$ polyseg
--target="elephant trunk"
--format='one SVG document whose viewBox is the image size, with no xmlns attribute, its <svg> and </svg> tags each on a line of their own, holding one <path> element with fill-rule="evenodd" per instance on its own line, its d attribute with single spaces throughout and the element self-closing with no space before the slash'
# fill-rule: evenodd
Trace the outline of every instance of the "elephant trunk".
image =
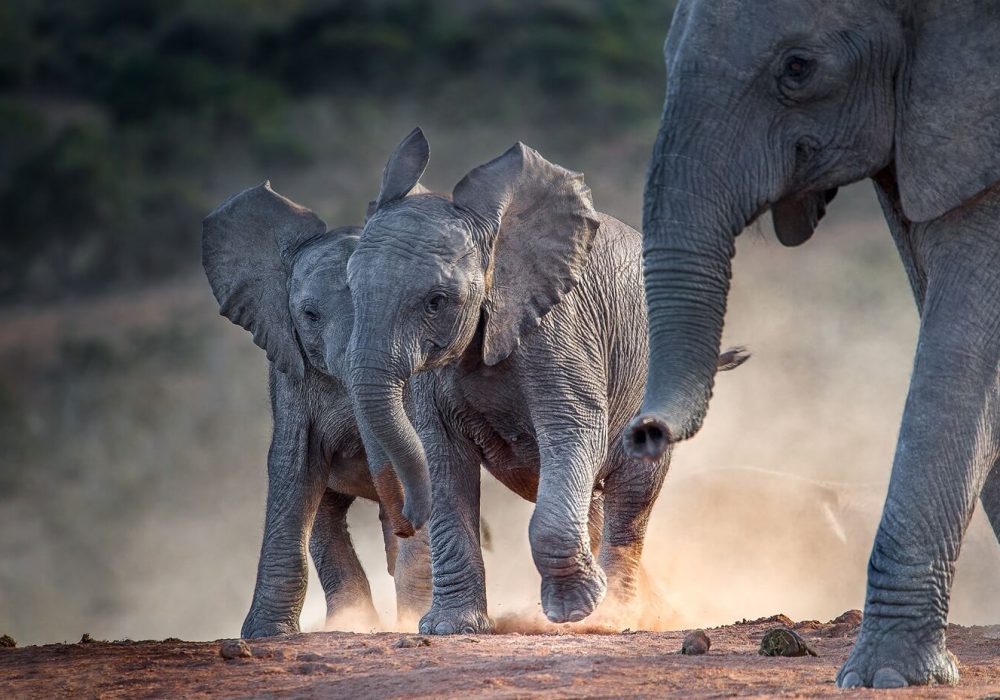
<svg viewBox="0 0 1000 700">
<path fill-rule="evenodd" d="M 397 535 L 408 536 L 425 524 L 430 517 L 431 499 L 430 479 L 425 452 L 417 434 L 404 409 L 403 396 L 404 379 L 369 359 L 362 358 L 352 364 L 350 383 L 360 429 L 367 451 L 372 447 L 369 462 L 380 498 L 383 499 Z M 401 510 L 403 521 L 399 521 L 398 495 L 395 478 L 387 471 L 386 456 L 391 462 L 402 488 L 403 506 Z"/>
<path fill-rule="evenodd" d="M 665 113 L 647 179 L 644 201 L 644 274 L 649 323 L 648 377 L 642 410 L 623 433 L 626 451 L 634 458 L 657 460 L 673 443 L 692 437 L 700 429 L 712 392 L 718 359 L 735 247 L 735 237 L 749 218 L 723 178 L 725 173 L 733 171 L 733 159 L 719 153 L 719 139 L 692 136 L 690 130 L 677 129 Z"/>
</svg>

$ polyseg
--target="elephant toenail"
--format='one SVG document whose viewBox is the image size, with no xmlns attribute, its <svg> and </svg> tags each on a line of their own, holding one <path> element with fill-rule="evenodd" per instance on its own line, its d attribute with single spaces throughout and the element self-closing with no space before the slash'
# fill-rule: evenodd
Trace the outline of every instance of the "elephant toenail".
<svg viewBox="0 0 1000 700">
<path fill-rule="evenodd" d="M 577 622 L 587 617 L 588 613 L 583 610 L 577 609 L 571 611 L 567 619 L 571 622 Z"/>
<path fill-rule="evenodd" d="M 851 671 L 844 675 L 839 684 L 840 688 L 855 688 L 862 687 L 863 683 L 859 674 L 853 671 Z"/>
<path fill-rule="evenodd" d="M 880 689 L 896 688 L 900 688 L 908 686 L 906 679 L 896 670 L 888 667 L 883 667 L 876 672 L 873 678 L 872 687 Z"/>
<path fill-rule="evenodd" d="M 454 628 L 451 623 L 445 621 L 437 624 L 434 630 L 434 634 L 445 635 L 454 634 Z"/>
</svg>

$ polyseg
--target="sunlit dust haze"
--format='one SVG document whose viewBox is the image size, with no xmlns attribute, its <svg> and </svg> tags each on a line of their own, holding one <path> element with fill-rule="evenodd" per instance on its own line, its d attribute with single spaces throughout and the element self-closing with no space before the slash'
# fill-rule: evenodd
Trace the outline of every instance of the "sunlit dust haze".
<svg viewBox="0 0 1000 700">
<path fill-rule="evenodd" d="M 103 639 L 158 638 L 210 639 L 237 636 L 252 594 L 263 521 L 270 420 L 264 356 L 247 334 L 221 317 L 194 257 L 188 273 L 169 281 L 60 302 L 0 308 L 0 630 L 23 644 L 76 640 L 85 632 Z M 795 619 L 828 619 L 863 604 L 866 561 L 880 513 L 911 366 L 917 323 L 910 291 L 868 184 L 845 189 L 810 243 L 797 249 L 783 249 L 766 226 L 740 236 L 724 343 L 748 345 L 754 357 L 739 369 L 719 376 L 704 430 L 677 448 L 649 529 L 643 558 L 646 598 L 636 611 L 599 611 L 575 630 L 688 628 L 783 613 Z M 244 163 L 214 186 L 216 199 L 272 176 L 273 188 L 320 212 L 331 226 L 359 222 L 377 189 L 382 162 L 397 140 L 420 122 L 434 149 L 425 184 L 446 191 L 466 172 L 521 139 L 565 167 L 584 171 L 598 207 L 638 226 L 643 176 L 655 129 L 655 114 L 640 127 L 582 147 L 528 122 L 508 128 L 459 127 L 406 108 L 358 132 L 337 132 L 337 112 L 314 107 L 315 161 L 277 175 Z M 492 537 L 486 560 L 490 614 L 507 630 L 575 629 L 544 624 L 539 605 L 539 580 L 530 556 L 526 529 L 532 508 L 483 474 L 483 514 Z M 977 511 L 960 562 L 950 618 L 964 624 L 1000 622 L 1000 547 Z M 383 629 L 396 629 L 393 594 L 374 504 L 356 502 L 349 517 L 351 532 L 371 583 Z M 323 629 L 326 608 L 315 573 L 311 573 L 302 629 Z M 347 618 L 337 626 L 364 632 L 372 625 Z"/>
</svg>

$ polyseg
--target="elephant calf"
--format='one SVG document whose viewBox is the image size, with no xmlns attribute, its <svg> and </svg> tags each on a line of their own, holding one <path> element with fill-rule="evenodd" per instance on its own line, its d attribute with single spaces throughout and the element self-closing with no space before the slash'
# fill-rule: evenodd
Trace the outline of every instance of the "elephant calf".
<svg viewBox="0 0 1000 700">
<path fill-rule="evenodd" d="M 577 621 L 590 614 L 605 596 L 608 580 L 619 599 L 628 600 L 634 591 L 647 521 L 668 467 L 667 454 L 652 462 L 627 457 L 621 445 L 621 433 L 640 405 L 644 389 L 647 346 L 639 232 L 594 209 L 582 176 L 552 164 L 522 143 L 469 173 L 448 196 L 426 193 L 409 196 L 426 167 L 430 148 L 418 128 L 395 149 L 385 169 L 380 192 L 347 267 L 356 321 L 348 350 L 350 384 L 360 424 L 392 460 L 406 491 L 406 515 L 418 527 L 428 518 L 434 567 L 432 607 L 419 624 L 422 633 L 480 632 L 492 629 L 486 607 L 484 567 L 479 542 L 480 463 L 516 493 L 537 503 L 528 529 L 534 561 L 542 578 L 541 597 L 545 615 L 554 622 Z M 402 404 L 403 387 L 419 372 L 432 375 L 431 391 L 414 392 L 416 424 L 411 423 Z M 591 552 L 588 516 L 595 493 L 603 497 L 603 533 L 597 562 Z"/>
<path fill-rule="evenodd" d="M 391 469 L 368 469 L 386 465 L 386 460 L 376 456 L 366 463 L 351 401 L 342 379 L 344 351 L 351 332 L 352 305 L 346 285 L 346 263 L 358 240 L 359 228 L 345 227 L 329 231 L 317 216 L 276 193 L 265 183 L 230 198 L 204 220 L 203 261 L 205 270 L 223 315 L 252 333 L 255 343 L 265 350 L 270 361 L 270 392 L 274 429 L 268 457 L 268 493 L 264 535 L 252 605 L 241 630 L 245 639 L 297 632 L 307 581 L 306 540 L 325 592 L 328 618 L 351 609 L 373 624 L 377 623 L 368 581 L 353 548 L 346 521 L 348 508 L 357 497 L 379 502 L 389 573 L 395 576 L 399 619 L 414 618 L 429 608 L 430 588 L 429 556 L 425 533 L 398 543 L 394 533 L 413 534 L 413 529 L 401 514 L 402 492 Z"/>
</svg>

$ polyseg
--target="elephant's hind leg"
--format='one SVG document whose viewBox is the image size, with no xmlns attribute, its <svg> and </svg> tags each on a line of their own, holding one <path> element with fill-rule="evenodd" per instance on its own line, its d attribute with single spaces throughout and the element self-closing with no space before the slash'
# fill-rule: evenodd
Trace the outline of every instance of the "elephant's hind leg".
<svg viewBox="0 0 1000 700">
<path fill-rule="evenodd" d="M 373 603 L 369 583 L 354 548 L 348 529 L 347 512 L 355 498 L 326 489 L 317 512 L 309 543 L 309 549 L 325 594 L 327 608 L 326 629 L 346 628 L 367 630 L 377 626 L 379 621 Z"/>
<path fill-rule="evenodd" d="M 662 486 L 666 470 L 664 463 L 669 459 L 669 454 L 662 457 L 656 463 L 628 459 L 622 453 L 617 465 L 605 480 L 605 513 L 603 539 L 600 554 L 600 562 L 608 577 L 609 597 L 617 606 L 628 606 L 635 603 L 640 581 L 640 564 L 646 531 L 653 506 Z"/>
</svg>

